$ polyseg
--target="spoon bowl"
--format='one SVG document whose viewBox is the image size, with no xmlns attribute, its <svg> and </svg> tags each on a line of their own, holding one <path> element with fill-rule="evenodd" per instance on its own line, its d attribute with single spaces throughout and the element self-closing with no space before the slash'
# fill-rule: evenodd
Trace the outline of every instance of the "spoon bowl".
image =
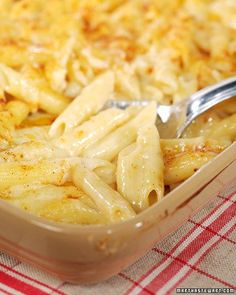
<svg viewBox="0 0 236 295">
<path fill-rule="evenodd" d="M 183 133 L 190 124 L 195 119 L 200 115 L 214 106 L 224 101 L 236 96 L 236 76 L 222 81 L 221 82 L 205 88 L 195 93 L 186 99 L 182 101 L 172 105 L 157 105 L 157 119 L 156 124 L 158 128 L 161 138 L 166 138 L 181 137 Z M 124 109 L 130 106 L 146 106 L 151 100 L 135 100 L 131 101 L 121 100 L 109 100 L 105 107 L 114 107 Z"/>
</svg>

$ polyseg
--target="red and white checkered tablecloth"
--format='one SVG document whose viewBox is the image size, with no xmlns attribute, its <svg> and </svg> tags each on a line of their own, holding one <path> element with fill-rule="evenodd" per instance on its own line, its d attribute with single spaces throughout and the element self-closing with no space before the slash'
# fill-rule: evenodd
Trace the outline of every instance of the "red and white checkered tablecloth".
<svg viewBox="0 0 236 295">
<path fill-rule="evenodd" d="M 176 294 L 176 288 L 224 288 L 221 292 L 225 291 L 225 288 L 236 289 L 236 260 L 235 256 L 236 244 L 236 180 L 222 189 L 218 196 L 213 202 L 209 204 L 174 233 L 157 245 L 136 263 L 116 276 L 102 283 L 94 285 L 74 285 L 63 282 L 44 273 L 28 265 L 22 263 L 8 256 L 4 253 L 0 254 L 0 294 L 11 294 L 18 295 L 22 294 L 33 295 L 57 294 L 64 295 L 89 295 L 104 294 L 108 295 L 127 294 L 140 294 L 144 295 L 155 294 Z"/>
</svg>

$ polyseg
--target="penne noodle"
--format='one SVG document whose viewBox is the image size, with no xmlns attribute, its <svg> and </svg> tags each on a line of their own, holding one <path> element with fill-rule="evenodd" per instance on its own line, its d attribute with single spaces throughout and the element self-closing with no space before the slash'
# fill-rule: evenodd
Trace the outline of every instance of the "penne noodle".
<svg viewBox="0 0 236 295">
<path fill-rule="evenodd" d="M 9 111 L 3 110 L 4 111 L 0 111 L 0 139 L 6 140 L 9 143 L 13 142 L 12 141 L 12 134 L 14 130 L 15 124 L 13 117 Z"/>
<path fill-rule="evenodd" d="M 151 124 L 140 128 L 138 132 L 137 141 L 120 152 L 118 157 L 117 170 L 117 189 L 124 198 L 128 200 L 136 212 L 142 211 L 154 203 L 158 201 L 163 197 L 164 189 L 163 171 L 164 169 L 163 160 L 161 151 L 158 131 L 155 125 Z"/>
<path fill-rule="evenodd" d="M 63 96 L 46 87 L 42 88 L 37 86 L 31 81 L 25 78 L 18 72 L 10 68 L 3 64 L 0 64 L 0 80 L 3 88 L 6 92 L 23 101 L 29 104 L 33 110 L 39 108 L 49 113 L 58 115 L 63 111 L 68 104 L 69 101 Z"/>
<path fill-rule="evenodd" d="M 76 166 L 73 172 L 73 180 L 76 186 L 82 189 L 87 195 L 91 197 L 97 206 L 97 207 L 107 220 L 109 222 L 114 222 L 123 221 L 131 218 L 135 216 L 135 213 L 130 205 L 118 192 L 114 190 L 108 185 L 99 178 L 95 173 L 88 169 L 84 167 L 85 166 L 80 164 Z"/>
<path fill-rule="evenodd" d="M 92 199 L 87 196 L 82 190 L 72 185 L 61 186 L 57 186 L 49 184 L 43 184 L 31 183 L 33 184 L 14 185 L 10 188 L 0 191 L 1 198 L 8 200 L 8 199 L 12 199 L 16 201 L 25 198 L 30 198 L 34 199 L 34 193 L 35 191 L 39 199 L 44 199 L 45 196 L 47 200 L 48 199 L 60 199 L 66 196 L 66 197 L 78 199 L 85 204 L 90 207 L 96 209 L 96 206 Z"/>
<path fill-rule="evenodd" d="M 29 113 L 30 110 L 28 105 L 26 103 L 19 101 L 9 101 L 6 106 L 6 110 L 12 115 L 14 123 L 15 126 L 19 126 L 27 117 Z"/>
<path fill-rule="evenodd" d="M 29 107 L 24 103 L 20 101 L 11 101 L 9 102 L 8 102 L 3 110 L 0 111 L 0 139 L 6 141 L 7 145 L 12 144 L 14 131 L 17 126 L 26 118 L 29 112 Z"/>
<path fill-rule="evenodd" d="M 109 99 L 114 87 L 114 76 L 112 72 L 107 72 L 103 74 L 85 88 L 73 101 L 65 110 L 54 122 L 51 126 L 49 133 L 51 137 L 59 136 L 71 130 L 71 128 L 78 126 L 81 123 L 86 120 L 91 116 L 95 114 L 104 106 L 105 102 Z"/>
<path fill-rule="evenodd" d="M 0 190 L 5 189 L 14 185 L 32 183 L 53 184 L 58 185 L 62 185 L 67 182 L 71 180 L 71 175 L 70 170 L 76 163 L 81 161 L 80 159 L 70 158 L 64 159 L 54 159 L 34 161 L 8 162 L 4 162 L 0 163 Z"/>
<path fill-rule="evenodd" d="M 47 113 L 40 112 L 36 112 L 36 113 L 31 114 L 20 124 L 20 128 L 40 127 L 43 126 L 51 125 L 55 118 L 56 117 L 52 115 Z"/>
<path fill-rule="evenodd" d="M 68 38 L 68 40 L 64 45 L 56 54 L 57 59 L 51 59 L 49 63 L 47 65 L 45 71 L 46 76 L 50 82 L 52 88 L 53 90 L 61 92 L 65 90 L 67 84 L 66 80 L 67 70 L 67 66 L 70 56 L 72 53 L 74 46 L 75 46 L 76 38 L 75 34 L 71 34 L 70 38 Z"/>
<path fill-rule="evenodd" d="M 206 135 L 207 137 L 217 139 L 229 140 L 232 143 L 236 138 L 236 114 L 227 117 L 219 122 L 214 124 L 208 131 Z"/>
<path fill-rule="evenodd" d="M 130 116 L 128 111 L 123 111 L 119 109 L 112 108 L 112 109 L 105 110 L 96 115 L 92 117 L 81 125 L 75 128 L 56 139 L 55 138 L 54 145 L 56 146 L 65 149 L 70 155 L 77 156 L 83 153 L 84 150 L 102 138 L 128 120 Z"/>
<path fill-rule="evenodd" d="M 114 159 L 118 154 L 121 150 L 136 140 L 137 134 L 138 129 L 144 125 L 151 122 L 154 123 L 156 119 L 156 102 L 152 102 L 142 110 L 132 119 L 125 124 L 120 127 L 113 132 L 109 134 L 104 138 L 96 143 L 86 150 L 83 154 L 85 157 L 98 158 L 104 159 L 110 161 Z"/>
<path fill-rule="evenodd" d="M 75 166 L 79 164 L 83 165 L 88 168 L 95 171 L 101 178 L 105 182 L 109 184 L 114 183 L 115 179 L 115 166 L 111 163 L 104 160 L 98 159 L 90 159 L 75 157 L 63 157 L 63 154 L 60 154 L 61 151 L 58 152 L 58 158 L 49 158 L 49 155 L 53 156 L 53 150 L 46 154 L 47 158 L 41 156 L 41 160 L 39 156 L 37 160 L 23 160 L 15 159 L 16 161 L 12 161 L 14 156 L 10 155 L 8 159 L 4 159 L 4 153 L 1 154 L 0 169 L 0 189 L 4 189 L 13 185 L 32 183 L 53 184 L 58 185 L 62 185 L 67 182 L 71 182 L 71 169 Z M 31 156 L 25 156 L 28 158 Z"/>
<path fill-rule="evenodd" d="M 163 154 L 164 158 L 168 158 L 175 157 L 177 154 L 185 152 L 203 151 L 207 151 L 216 153 L 220 153 L 222 151 L 228 146 L 229 146 L 230 142 L 227 140 L 214 139 L 202 137 L 198 137 L 194 138 L 190 138 L 172 139 L 161 139 L 160 141 Z"/>
<path fill-rule="evenodd" d="M 0 152 L 0 163 L 3 162 L 24 161 L 29 161 L 37 159 L 39 160 L 43 159 L 58 158 L 64 158 L 68 156 L 67 152 L 51 145 L 50 143 L 41 141 L 30 141 L 20 144 L 8 149 L 8 150 Z"/>
<path fill-rule="evenodd" d="M 215 108 L 215 110 L 222 113 L 222 112 L 226 115 L 232 115 L 236 113 L 236 97 L 232 98 L 216 105 L 214 108 Z"/>
<path fill-rule="evenodd" d="M 116 90 L 121 93 L 123 94 L 123 96 L 129 99 L 131 99 L 135 98 L 136 100 L 140 100 L 141 98 L 141 93 L 138 79 L 137 78 L 132 72 L 130 73 L 125 73 L 120 71 L 116 71 L 115 76 L 116 74 Z"/>
<path fill-rule="evenodd" d="M 17 129 L 12 133 L 13 139 L 14 144 L 18 145 L 26 142 L 30 142 L 34 141 L 39 142 L 46 142 L 49 140 L 48 135 L 48 131 L 49 127 L 47 126 L 42 126 L 38 127 L 31 127 L 27 128 Z"/>
<path fill-rule="evenodd" d="M 169 185 L 175 184 L 183 181 L 192 175 L 203 165 L 225 149 L 226 147 L 230 145 L 230 141 L 223 139 L 215 139 L 203 137 L 199 137 L 195 138 L 173 139 L 161 139 L 161 147 L 163 155 L 165 166 L 165 184 Z"/>
<path fill-rule="evenodd" d="M 88 158 L 81 158 L 81 162 L 86 168 L 91 170 L 95 172 L 104 182 L 110 185 L 114 184 L 116 181 L 116 165 L 108 161 L 100 159 L 98 159 L 92 158 L 94 159 Z"/>
<path fill-rule="evenodd" d="M 82 191 L 74 186 L 61 186 L 33 184 L 29 185 L 23 185 L 13 186 L 9 189 L 0 192 L 0 197 L 6 201 L 24 210 L 41 217 L 52 221 L 76 224 L 97 224 L 106 222 L 101 214 L 97 211 L 95 203 Z"/>
<path fill-rule="evenodd" d="M 203 136 L 205 136 L 209 128 L 214 124 L 221 121 L 220 117 L 214 112 L 206 112 L 199 117 L 192 121 L 192 122 L 187 128 L 184 132 L 182 136 L 184 138 L 193 138 Z"/>
<path fill-rule="evenodd" d="M 164 167 L 165 165 L 164 174 L 164 181 L 165 185 L 171 185 L 176 184 L 185 180 L 191 176 L 200 168 L 205 164 L 215 157 L 217 154 L 213 152 L 195 151 L 191 152 L 182 153 L 172 158 L 165 158 L 164 156 Z"/>
</svg>

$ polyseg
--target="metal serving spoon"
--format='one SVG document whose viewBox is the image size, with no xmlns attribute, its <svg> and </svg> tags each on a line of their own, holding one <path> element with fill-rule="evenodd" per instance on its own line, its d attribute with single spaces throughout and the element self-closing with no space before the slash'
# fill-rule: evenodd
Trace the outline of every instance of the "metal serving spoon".
<svg viewBox="0 0 236 295">
<path fill-rule="evenodd" d="M 224 80 L 212 86 L 207 87 L 195 93 L 186 99 L 180 102 L 173 105 L 161 105 L 161 104 L 157 106 L 157 126 L 161 137 L 164 138 L 181 137 L 181 136 L 185 130 L 193 120 L 206 111 L 217 104 L 231 98 L 236 95 L 236 77 Z M 121 101 L 111 100 L 106 104 L 106 107 L 116 107 L 122 109 L 124 109 L 130 106 L 145 106 L 151 101 L 145 100 Z"/>
</svg>

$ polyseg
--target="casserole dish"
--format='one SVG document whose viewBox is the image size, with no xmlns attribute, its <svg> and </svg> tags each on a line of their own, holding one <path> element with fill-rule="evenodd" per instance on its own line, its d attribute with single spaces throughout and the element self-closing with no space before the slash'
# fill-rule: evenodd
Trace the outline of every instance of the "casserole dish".
<svg viewBox="0 0 236 295">
<path fill-rule="evenodd" d="M 216 195 L 222 182 L 211 185 L 211 181 L 228 166 L 233 176 L 231 163 L 235 160 L 235 144 L 164 198 L 165 187 L 171 189 L 189 177 L 204 164 L 236 139 L 236 115 L 235 102 L 216 110 L 216 114 L 197 120 L 184 139 L 177 140 L 160 139 L 156 125 L 156 103 L 171 105 L 179 103 L 200 89 L 236 75 L 235 60 L 235 18 L 231 4 L 226 0 L 221 4 L 217 1 L 170 1 L 78 0 L 29 1 L 2 0 L 0 4 L 0 196 L 0 249 L 21 260 L 32 264 L 66 281 L 81 283 L 99 282 L 115 274 L 135 261 L 156 243 L 182 223 L 199 208 Z M 144 109 L 130 108 L 123 110 L 102 108 L 108 100 L 139 100 L 145 98 L 151 101 Z M 22 209 L 11 207 L 12 203 Z M 181 170 L 183 162 L 188 164 Z M 41 217 L 32 216 L 29 212 Z M 158 201 L 156 205 L 148 207 Z"/>
<path fill-rule="evenodd" d="M 235 178 L 236 160 L 236 143 L 233 144 L 203 167 L 185 182 L 165 196 L 161 201 L 139 214 L 134 218 L 118 224 L 108 225 L 94 225 L 90 226 L 80 225 L 59 224 L 39 218 L 12 206 L 0 199 L 0 223 L 7 225 L 0 227 L 0 249 L 22 261 L 33 265 L 65 281 L 76 283 L 92 283 L 104 280 L 114 275 L 134 262 L 143 255 L 156 243 L 160 241 L 182 224 L 191 216 L 215 197 L 222 188 L 223 183 L 230 182 Z"/>
</svg>

